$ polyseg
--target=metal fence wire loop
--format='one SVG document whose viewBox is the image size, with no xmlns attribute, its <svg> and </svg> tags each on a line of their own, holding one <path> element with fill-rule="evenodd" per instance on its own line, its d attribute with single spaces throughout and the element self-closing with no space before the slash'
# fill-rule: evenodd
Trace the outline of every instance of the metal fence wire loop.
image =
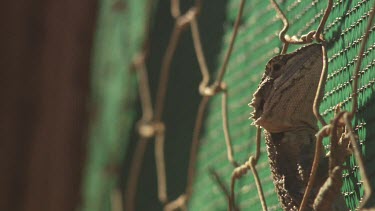
<svg viewBox="0 0 375 211">
<path fill-rule="evenodd" d="M 228 162 L 233 168 L 229 188 L 226 187 L 225 181 L 214 168 L 209 168 L 208 172 L 228 201 L 228 210 L 237 211 L 242 207 L 236 204 L 235 191 L 236 182 L 251 170 L 261 206 L 263 210 L 268 210 L 266 199 L 257 169 L 261 151 L 261 128 L 257 127 L 255 142 L 256 147 L 255 153 L 249 156 L 246 162 L 240 163 L 235 158 L 230 130 L 228 107 L 231 88 L 229 80 L 225 81 L 229 63 L 241 25 L 241 21 L 245 6 L 246 0 L 240 0 L 237 14 L 228 46 L 225 51 L 221 66 L 214 77 L 210 74 L 201 40 L 198 19 L 202 9 L 202 0 L 196 0 L 187 11 L 181 12 L 179 0 L 170 0 L 170 13 L 174 21 L 174 26 L 162 61 L 155 102 L 151 98 L 146 61 L 148 54 L 148 45 L 144 44 L 145 48 L 134 58 L 132 68 L 137 75 L 139 96 L 142 109 L 142 116 L 138 121 L 136 127 L 138 131 L 139 138 L 131 164 L 129 177 L 126 185 L 124 209 L 131 211 L 135 210 L 134 204 L 139 176 L 145 151 L 150 142 L 155 144 L 155 158 L 159 200 L 165 211 L 178 210 L 186 210 L 193 193 L 193 186 L 195 179 L 197 158 L 205 114 L 212 97 L 221 95 L 221 120 Z M 330 164 L 329 175 L 341 175 L 343 161 L 347 157 L 340 152 L 351 149 L 357 162 L 363 183 L 364 195 L 360 208 L 365 208 L 372 192 L 368 177 L 366 173 L 363 159 L 357 141 L 357 137 L 353 129 L 352 122 L 358 110 L 358 80 L 365 47 L 372 27 L 375 7 L 371 10 L 367 30 L 363 38 L 352 80 L 352 92 L 351 96 L 352 104 L 351 111 L 337 111 L 331 123 L 327 123 L 319 111 L 320 106 L 323 96 L 328 73 L 328 67 L 327 42 L 324 38 L 325 29 L 333 24 L 325 25 L 334 5 L 333 0 L 329 0 L 326 8 L 321 14 L 321 18 L 318 27 L 301 36 L 290 36 L 286 34 L 291 25 L 276 0 L 270 0 L 271 5 L 276 12 L 279 19 L 283 22 L 283 27 L 278 34 L 279 40 L 284 44 L 279 54 L 285 54 L 290 44 L 307 44 L 315 42 L 320 43 L 322 47 L 323 63 L 323 68 L 312 109 L 318 121 L 323 125 L 316 135 L 315 155 L 308 182 L 299 211 L 304 210 L 307 205 L 323 150 L 323 138 L 330 136 L 331 152 L 329 159 Z M 200 73 L 202 78 L 196 91 L 202 96 L 195 119 L 189 159 L 185 191 L 173 201 L 168 198 L 164 145 L 165 141 L 165 133 L 171 126 L 164 122 L 163 115 L 166 110 L 164 105 L 166 101 L 169 77 L 174 56 L 177 47 L 183 34 L 189 32 L 189 26 Z M 324 206 L 328 205 L 318 201 L 318 206 Z"/>
</svg>

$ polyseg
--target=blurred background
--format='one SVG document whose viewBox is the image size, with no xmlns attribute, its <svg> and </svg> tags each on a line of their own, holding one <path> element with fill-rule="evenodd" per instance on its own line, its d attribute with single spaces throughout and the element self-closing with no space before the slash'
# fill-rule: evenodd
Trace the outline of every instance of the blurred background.
<svg viewBox="0 0 375 211">
<path fill-rule="evenodd" d="M 202 67 L 199 63 L 192 31 L 191 16 L 196 19 L 205 60 L 210 76 L 209 85 L 214 82 L 228 50 L 237 15 L 240 9 L 240 0 L 168 1 L 146 0 L 79 0 L 5 1 L 0 8 L 1 43 L 0 106 L 0 211 L 93 211 L 160 210 L 186 191 L 187 185 L 191 182 L 192 193 L 186 206 L 191 210 L 227 210 L 227 192 L 233 167 L 228 161 L 222 123 L 222 97 L 220 93 L 210 98 L 202 115 L 202 129 L 196 133 L 197 119 L 204 97 L 198 92 L 202 79 Z M 283 25 L 268 1 L 247 1 L 239 22 L 239 30 L 224 78 L 228 88 L 228 120 L 235 160 L 243 164 L 255 150 L 255 130 L 248 119 L 252 110 L 247 105 L 258 85 L 268 60 L 279 53 L 282 45 L 277 36 Z M 320 110 L 327 121 L 333 117 L 333 107 L 341 102 L 343 109 L 350 109 L 351 86 L 349 82 L 374 0 L 353 1 L 336 1 L 324 31 L 328 43 L 329 71 L 325 94 Z M 370 178 L 374 173 L 374 132 L 367 129 L 375 127 L 374 83 L 375 79 L 374 58 L 375 35 L 372 29 L 365 53 L 359 87 L 359 110 L 353 122 L 365 160 L 367 173 Z M 327 1 L 308 1 L 280 0 L 280 4 L 291 24 L 288 34 L 299 36 L 317 28 Z M 358 165 L 352 155 L 345 163 L 343 193 L 350 209 L 356 209 L 364 194 Z M 247 174 L 236 185 L 237 207 L 243 210 L 262 210 L 251 174 Z M 274 189 L 263 141 L 258 167 L 269 210 L 281 210 Z M 165 160 L 166 199 L 160 203 L 160 177 L 157 173 L 160 148 Z M 189 182 L 189 164 L 192 152 L 196 154 L 194 180 Z M 146 112 L 148 99 L 152 112 Z M 198 146 L 192 145 L 194 138 L 199 141 Z M 290 51 L 301 46 L 290 46 Z"/>
</svg>

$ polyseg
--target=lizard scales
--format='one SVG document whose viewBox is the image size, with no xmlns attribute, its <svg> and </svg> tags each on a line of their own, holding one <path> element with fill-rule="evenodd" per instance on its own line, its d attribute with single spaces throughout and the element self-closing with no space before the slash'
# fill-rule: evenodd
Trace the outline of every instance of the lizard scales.
<svg viewBox="0 0 375 211">
<path fill-rule="evenodd" d="M 255 124 L 265 128 L 267 150 L 273 179 L 277 194 L 284 210 L 297 210 L 302 200 L 304 191 L 308 182 L 313 159 L 316 139 L 315 135 L 318 131 L 317 120 L 313 113 L 313 104 L 323 66 L 322 44 L 311 44 L 289 54 L 278 55 L 271 59 L 268 63 L 260 84 L 257 90 L 254 94 L 252 101 L 249 105 L 254 106 L 254 112 L 251 114 Z M 309 201 L 313 201 L 316 195 L 317 188 L 314 188 Z M 317 181 L 315 187 L 320 185 L 321 183 Z M 312 209 L 312 203 L 309 203 L 309 208 Z"/>
</svg>

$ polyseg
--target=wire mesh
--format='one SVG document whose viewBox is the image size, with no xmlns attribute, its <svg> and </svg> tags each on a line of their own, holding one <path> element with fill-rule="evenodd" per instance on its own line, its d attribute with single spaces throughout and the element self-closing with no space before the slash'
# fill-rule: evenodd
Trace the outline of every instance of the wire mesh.
<svg viewBox="0 0 375 211">
<path fill-rule="evenodd" d="M 275 16 L 275 12 L 268 1 L 250 1 L 246 6 L 238 38 L 236 42 L 232 58 L 228 67 L 228 72 L 224 80 L 228 84 L 229 108 L 229 123 L 232 135 L 236 160 L 245 160 L 255 149 L 254 142 L 255 128 L 251 128 L 248 118 L 251 111 L 247 106 L 256 88 L 267 61 L 281 50 L 281 44 L 277 36 L 282 26 L 280 21 Z M 325 89 L 325 96 L 321 105 L 321 112 L 327 121 L 333 117 L 335 105 L 341 103 L 344 109 L 350 109 L 349 104 L 351 97 L 351 77 L 364 33 L 373 2 L 374 1 L 335 1 L 333 10 L 329 18 L 324 31 L 325 37 L 328 42 L 329 74 Z M 226 210 L 224 195 L 207 173 L 207 169 L 214 168 L 224 178 L 230 178 L 231 167 L 225 160 L 225 147 L 219 143 L 223 136 L 218 121 L 221 117 L 219 99 L 214 98 L 209 108 L 210 112 L 206 121 L 207 131 L 202 138 L 197 167 L 197 180 L 194 186 L 194 193 L 189 208 L 193 210 Z M 370 37 L 365 55 L 361 73 L 359 90 L 359 110 L 354 121 L 361 141 L 362 151 L 367 162 L 368 174 L 373 174 L 373 170 L 370 166 L 372 155 L 362 140 L 368 140 L 368 133 L 366 129 L 373 121 L 371 113 L 371 99 L 374 73 L 371 53 L 373 48 L 374 36 L 371 32 Z M 326 1 L 278 1 L 290 22 L 290 28 L 288 34 L 299 36 L 317 27 L 326 5 Z M 346 164 L 350 169 L 344 173 L 344 184 L 342 190 L 348 205 L 352 210 L 358 207 L 359 202 L 363 195 L 362 186 L 357 165 L 352 156 Z M 248 176 L 240 181 L 237 185 L 237 201 L 239 209 L 248 210 L 261 210 L 261 208 L 252 176 Z M 278 205 L 268 167 L 264 143 L 261 150 L 263 153 L 258 165 L 259 172 L 264 189 L 269 210 L 277 210 L 281 209 Z M 228 22 L 233 21 L 240 1 L 232 1 L 228 8 Z M 223 42 L 228 44 L 229 29 Z M 324 145 L 328 147 L 327 140 Z"/>
<path fill-rule="evenodd" d="M 122 201 L 120 195 L 121 191 L 117 188 L 120 168 L 127 145 L 125 139 L 130 130 L 132 122 L 135 116 L 135 109 L 132 104 L 136 96 L 134 88 L 136 84 L 130 70 L 133 54 L 139 51 L 144 40 L 146 16 L 139 17 L 139 14 L 148 10 L 146 1 L 122 1 L 102 0 L 98 2 L 98 15 L 95 36 L 92 61 L 91 82 L 91 93 L 89 105 L 91 109 L 86 163 L 83 181 L 83 199 L 80 209 L 90 211 L 109 210 L 113 202 L 119 208 L 118 201 Z"/>
<path fill-rule="evenodd" d="M 255 138 L 256 128 L 250 125 L 249 117 L 251 110 L 247 105 L 257 87 L 267 61 L 281 51 L 282 44 L 278 38 L 278 34 L 282 27 L 281 21 L 276 17 L 276 13 L 268 1 L 255 0 L 247 2 L 238 26 L 239 31 L 232 53 L 231 48 L 233 41 L 233 31 L 236 31 L 236 19 L 243 1 L 231 1 L 227 11 L 226 34 L 223 41 L 224 46 L 220 56 L 223 68 L 217 74 L 217 79 L 210 87 L 204 60 L 204 54 L 199 43 L 199 32 L 195 30 L 196 18 L 199 14 L 201 1 L 196 1 L 196 5 L 183 14 L 179 10 L 179 1 L 172 0 L 171 13 L 177 22 L 164 58 L 155 107 L 155 116 L 151 115 L 144 123 L 151 127 L 152 135 L 158 137 L 156 155 L 158 169 L 159 191 L 160 202 L 166 204 L 165 209 L 186 208 L 187 205 L 190 210 L 227 210 L 227 204 L 225 187 L 237 162 L 243 164 L 255 150 Z M 163 154 L 163 131 L 158 127 L 163 124 L 162 118 L 163 106 L 167 85 L 169 68 L 178 39 L 187 26 L 191 27 L 193 39 L 203 79 L 199 89 L 203 96 L 194 134 L 186 191 L 175 201 L 168 200 L 165 182 Z M 329 59 L 328 76 L 320 112 L 327 122 L 333 117 L 335 106 L 339 104 L 346 110 L 350 110 L 352 74 L 373 2 L 369 0 L 357 1 L 341 1 L 334 1 L 333 9 L 324 30 Z M 354 121 L 367 166 L 369 176 L 375 171 L 370 166 L 373 155 L 370 149 L 371 131 L 367 129 L 374 124 L 372 112 L 372 100 L 374 80 L 373 60 L 374 36 L 371 31 L 360 74 L 359 99 L 358 112 Z M 284 0 L 279 2 L 290 23 L 290 28 L 288 34 L 300 36 L 317 27 L 326 7 L 326 1 L 294 1 Z M 342 190 L 348 205 L 352 210 L 357 208 L 363 195 L 363 190 L 358 167 L 352 156 L 346 164 L 349 168 L 344 173 L 344 184 Z M 262 210 L 253 177 L 247 175 L 236 184 L 237 206 L 240 210 Z M 268 164 L 264 142 L 261 147 L 261 156 L 257 166 L 269 210 L 280 210 Z M 203 122 L 207 130 L 201 137 L 201 126 L 208 101 L 210 101 L 207 119 Z M 229 130 L 234 146 L 232 160 L 228 142 Z M 294 49 L 300 46 L 291 46 L 289 51 Z M 224 110 L 228 110 L 228 120 L 225 114 Z M 231 54 L 228 65 L 225 63 Z M 226 103 L 223 104 L 222 92 Z M 200 151 L 195 159 L 196 150 Z M 328 150 L 328 141 L 325 145 Z M 226 126 L 226 118 L 229 122 Z"/>
</svg>

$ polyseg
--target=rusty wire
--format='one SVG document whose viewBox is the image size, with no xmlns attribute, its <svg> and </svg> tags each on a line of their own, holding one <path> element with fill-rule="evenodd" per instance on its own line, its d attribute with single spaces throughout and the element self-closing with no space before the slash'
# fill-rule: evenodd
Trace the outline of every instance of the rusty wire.
<svg viewBox="0 0 375 211">
<path fill-rule="evenodd" d="M 328 67 L 328 58 L 325 46 L 326 44 L 323 38 L 323 30 L 325 25 L 332 10 L 333 4 L 333 0 L 328 0 L 328 4 L 321 20 L 317 29 L 318 30 L 313 30 L 304 35 L 299 38 L 295 36 L 290 37 L 286 34 L 289 27 L 289 22 L 284 13 L 276 2 L 275 0 L 270 0 L 271 4 L 274 8 L 276 10 L 277 14 L 282 21 L 284 25 L 282 29 L 279 34 L 279 39 L 283 42 L 283 46 L 281 54 L 285 54 L 288 48 L 289 44 L 307 44 L 313 42 L 314 38 L 318 43 L 322 43 L 323 63 L 323 68 L 317 91 L 318 94 L 315 97 L 313 107 L 313 111 L 316 117 L 323 126 L 328 125 L 324 119 L 319 112 L 320 100 L 322 96 L 322 91 L 324 88 L 324 82 L 325 82 L 324 78 L 326 78 Z"/>
<path fill-rule="evenodd" d="M 163 59 L 155 106 L 155 113 L 152 107 L 145 63 L 146 50 L 142 52 L 136 61 L 136 67 L 139 80 L 139 87 L 142 109 L 142 117 L 138 124 L 140 137 L 133 160 L 131 171 L 128 182 L 128 186 L 125 203 L 126 210 L 134 210 L 134 204 L 135 192 L 140 168 L 145 150 L 149 139 L 155 137 L 156 141 L 155 146 L 155 158 L 157 166 L 158 188 L 158 192 L 159 200 L 165 205 L 164 210 L 185 209 L 192 193 L 192 185 L 194 181 L 195 167 L 201 130 L 203 123 L 203 117 L 208 103 L 211 98 L 218 93 L 222 93 L 222 119 L 228 159 L 233 166 L 238 166 L 238 164 L 234 159 L 229 129 L 227 107 L 228 90 L 223 80 L 233 48 L 244 6 L 245 0 L 241 1 L 238 14 L 229 46 L 225 56 L 223 64 L 213 84 L 209 87 L 210 76 L 204 55 L 201 43 L 197 20 L 201 7 L 201 1 L 197 0 L 194 6 L 189 9 L 185 14 L 181 15 L 179 0 L 171 0 L 171 12 L 172 16 L 175 20 L 175 25 L 166 51 Z M 193 135 L 185 193 L 173 201 L 168 203 L 165 169 L 164 152 L 165 129 L 162 119 L 171 63 L 181 35 L 188 26 L 190 26 L 193 39 L 194 47 L 199 65 L 202 78 L 199 88 L 202 97 L 196 119 Z M 284 23 L 284 27 L 280 34 L 280 39 L 285 43 L 282 53 L 285 53 L 289 43 L 296 44 L 302 44 L 311 42 L 314 37 L 318 41 L 322 41 L 321 33 L 330 11 L 328 6 L 325 14 L 316 32 L 312 31 L 298 39 L 294 37 L 290 38 L 286 35 L 289 23 L 276 3 L 272 0 L 271 1 Z M 248 167 L 253 171 L 257 185 L 263 208 L 265 207 L 265 202 L 260 183 L 255 168 L 256 162 Z M 321 122 L 325 123 L 323 118 L 318 118 Z M 255 158 L 260 157 L 257 151 Z M 353 93 L 353 99 L 357 97 Z M 320 107 L 317 103 L 315 107 Z M 352 108 L 357 108 L 354 104 Z M 256 147 L 259 148 L 259 142 Z M 333 2 L 330 0 L 329 5 Z M 319 87 L 323 87 L 322 83 Z"/>
<path fill-rule="evenodd" d="M 235 209 L 236 208 L 235 199 L 235 191 L 234 193 L 235 185 L 235 181 L 242 177 L 244 175 L 251 169 L 251 170 L 253 174 L 258 193 L 258 194 L 262 207 L 263 210 L 266 211 L 267 209 L 266 201 L 264 195 L 263 189 L 256 169 L 256 166 L 260 156 L 260 149 L 261 133 L 261 129 L 258 125 L 257 129 L 256 138 L 256 151 L 255 156 L 251 155 L 248 160 L 243 164 L 235 169 L 232 173 L 231 182 L 231 193 L 228 205 L 228 210 L 231 211 Z"/>
<path fill-rule="evenodd" d="M 217 184 L 221 190 L 224 194 L 229 204 L 233 203 L 231 202 L 232 198 L 231 193 L 228 189 L 226 185 L 223 180 L 215 169 L 211 167 L 209 167 L 209 172 L 214 180 L 215 180 Z M 239 211 L 239 208 L 235 205 L 233 205 L 233 207 L 234 211 Z"/>
<path fill-rule="evenodd" d="M 363 56 L 364 51 L 368 40 L 369 34 L 373 25 L 373 21 L 375 14 L 375 4 L 374 2 L 366 29 L 357 58 L 358 58 L 356 66 L 353 74 L 352 95 L 352 106 L 351 111 L 345 111 L 335 115 L 334 120 L 335 118 L 334 124 L 324 125 L 322 129 L 317 134 L 316 146 L 313 164 L 311 172 L 309 181 L 305 191 L 302 203 L 299 210 L 302 211 L 306 205 L 312 188 L 315 180 L 316 172 L 318 167 L 321 154 L 323 150 L 322 143 L 323 137 L 325 137 L 336 133 L 336 131 L 332 131 L 338 126 L 345 126 L 349 140 L 353 150 L 356 161 L 359 167 L 361 177 L 363 181 L 365 194 L 361 203 L 360 208 L 363 208 L 366 204 L 372 193 L 372 189 L 366 172 L 365 167 L 363 160 L 362 155 L 358 146 L 357 139 L 354 133 L 351 122 L 355 115 L 357 111 L 358 105 L 358 92 L 357 94 L 358 85 L 359 71 L 361 67 Z M 323 71 L 319 84 L 321 87 L 323 83 L 324 85 L 325 77 L 323 77 L 324 72 Z M 319 107 L 314 103 L 314 111 L 319 111 Z M 320 95 L 317 91 L 316 96 Z M 318 91 L 321 89 L 323 88 L 319 88 Z"/>
<path fill-rule="evenodd" d="M 372 189 L 366 172 L 365 167 L 363 160 L 362 155 L 358 146 L 357 139 L 354 134 L 351 122 L 354 116 L 357 111 L 358 105 L 358 84 L 359 70 L 360 70 L 363 58 L 363 54 L 368 40 L 370 31 L 373 24 L 375 13 L 375 4 L 374 2 L 371 13 L 369 17 L 369 21 L 366 30 L 358 56 L 357 64 L 354 73 L 353 77 L 352 94 L 352 110 L 344 115 L 344 119 L 345 125 L 348 130 L 348 134 L 350 137 L 350 142 L 352 146 L 357 163 L 359 167 L 361 177 L 363 181 L 364 187 L 364 191 L 365 193 L 361 203 L 360 208 L 364 207 L 369 199 L 372 193 Z"/>
<path fill-rule="evenodd" d="M 194 46 L 199 64 L 202 77 L 202 80 L 199 86 L 199 91 L 203 97 L 199 105 L 196 121 L 193 134 L 193 138 L 191 147 L 186 189 L 184 194 L 180 195 L 176 200 L 171 202 L 165 206 L 165 210 L 173 210 L 179 208 L 184 209 L 191 196 L 195 173 L 195 167 L 199 145 L 200 135 L 203 123 L 203 117 L 209 100 L 215 95 L 219 93 L 223 93 L 222 114 L 223 127 L 227 148 L 228 160 L 235 166 L 239 165 L 234 161 L 231 140 L 229 134 L 227 111 L 227 92 L 226 94 L 227 87 L 222 81 L 226 71 L 228 62 L 234 45 L 234 42 L 238 32 L 240 20 L 242 16 L 245 2 L 245 0 L 241 0 L 240 6 L 230 43 L 221 68 L 216 79 L 210 87 L 209 85 L 210 75 L 206 63 L 200 40 L 200 35 L 196 19 L 194 16 L 190 22 L 190 23 Z"/>
<path fill-rule="evenodd" d="M 313 107 L 313 112 L 318 120 L 320 121 L 323 126 L 322 130 L 318 133 L 317 137 L 316 146 L 315 157 L 318 161 L 321 151 L 319 150 L 323 148 L 321 141 L 325 135 L 329 134 L 329 129 L 325 121 L 319 112 L 320 101 L 322 96 L 322 91 L 324 87 L 328 69 L 328 59 L 326 49 L 326 44 L 322 34 L 326 22 L 329 16 L 332 9 L 333 4 L 333 0 L 328 0 L 328 4 L 318 27 L 316 31 L 315 30 L 311 31 L 304 35 L 299 38 L 295 36 L 290 37 L 286 34 L 289 27 L 289 22 L 285 15 L 278 5 L 275 0 L 270 0 L 271 4 L 276 11 L 278 16 L 282 20 L 284 25 L 282 29 L 279 34 L 279 39 L 283 42 L 283 46 L 281 54 L 285 54 L 288 48 L 289 44 L 305 44 L 312 43 L 315 39 L 317 42 L 322 44 L 323 66 L 321 75 L 316 93 L 314 100 Z M 308 198 L 312 187 L 311 183 L 314 181 L 316 171 L 312 171 L 310 178 L 309 183 L 304 194 L 299 210 L 303 210 L 307 203 Z M 317 165 L 314 161 L 313 169 L 317 169 Z"/>
<path fill-rule="evenodd" d="M 285 34 L 289 27 L 289 23 L 286 17 L 275 0 L 270 0 L 271 4 L 276 11 L 279 17 L 283 22 L 284 26 L 279 35 L 280 40 L 284 43 L 283 48 L 280 54 L 285 54 L 290 43 L 291 44 L 305 44 L 310 43 L 314 41 L 314 38 L 318 42 L 323 42 L 323 50 L 324 58 L 322 75 L 326 75 L 327 69 L 327 57 L 322 36 L 322 31 L 331 11 L 333 3 L 332 0 L 328 0 L 328 5 L 326 9 L 323 17 L 316 31 L 311 31 L 304 35 L 299 38 L 294 36 L 291 38 Z M 261 131 L 258 127 L 257 134 L 257 150 L 255 156 L 250 156 L 249 160 L 242 165 L 238 167 L 233 171 L 231 183 L 231 199 L 229 205 L 229 210 L 233 209 L 235 202 L 234 191 L 235 181 L 240 178 L 247 173 L 247 171 L 251 169 L 254 177 L 258 192 L 259 199 L 260 199 L 263 210 L 267 210 L 267 207 L 259 177 L 256 170 L 256 165 L 259 158 L 260 135 Z M 323 124 L 325 123 L 323 118 L 319 114 L 318 118 Z M 314 105 L 319 105 L 319 101 L 315 100 Z M 316 99 L 320 99 L 320 95 L 318 95 Z M 320 84 L 319 88 L 322 89 L 322 84 Z"/>
<path fill-rule="evenodd" d="M 322 37 L 322 33 L 326 22 L 332 9 L 333 4 L 333 0 L 328 0 L 328 4 L 323 16 L 317 29 L 309 32 L 307 34 L 303 35 L 299 38 L 295 36 L 290 37 L 286 34 L 288 29 L 289 29 L 289 22 L 284 13 L 281 9 L 277 2 L 274 0 L 270 0 L 271 4 L 274 8 L 276 10 L 277 14 L 282 21 L 283 23 L 283 28 L 279 33 L 279 38 L 283 43 L 287 45 L 290 44 L 307 44 L 313 42 L 314 38 L 317 42 L 321 42 L 323 41 Z M 281 55 L 285 53 L 287 49 L 283 49 L 281 53 Z"/>
<path fill-rule="evenodd" d="M 130 172 L 125 191 L 124 208 L 130 211 L 134 210 L 135 205 L 134 204 L 140 171 L 143 161 L 144 155 L 150 139 L 156 137 L 159 141 L 163 142 L 164 136 L 164 123 L 154 121 L 154 110 L 152 104 L 148 78 L 148 74 L 146 66 L 146 58 L 149 52 L 149 36 L 144 39 L 144 41 L 142 50 L 135 57 L 133 61 L 133 68 L 136 72 L 138 80 L 138 88 L 142 112 L 142 118 L 138 121 L 137 126 L 139 136 L 133 157 L 132 158 L 130 166 Z M 152 18 L 151 14 L 152 2 L 147 3 L 147 13 L 149 16 L 145 25 L 145 33 L 149 35 L 150 29 Z M 158 177 L 158 190 L 166 190 L 165 183 L 166 178 L 162 176 L 163 177 Z M 158 192 L 160 201 L 166 201 L 166 194 Z M 164 158 L 155 153 L 156 160 Z M 164 165 L 156 167 L 160 170 Z M 165 175 L 162 172 L 161 175 Z"/>
<path fill-rule="evenodd" d="M 328 70 L 328 58 L 327 51 L 325 46 L 325 42 L 323 42 L 322 47 L 323 63 L 323 67 L 322 71 L 318 85 L 316 93 L 313 104 L 313 112 L 318 121 L 322 124 L 323 127 L 327 125 L 326 121 L 324 119 L 320 113 L 319 110 L 322 97 L 323 93 L 324 93 L 325 79 L 327 78 Z"/>
<path fill-rule="evenodd" d="M 189 165 L 188 180 L 185 194 L 181 195 L 179 198 L 165 206 L 165 210 L 171 210 L 179 208 L 186 209 L 186 203 L 191 196 L 193 179 L 195 172 L 195 166 L 197 151 L 199 144 L 199 139 L 202 126 L 204 113 L 208 102 L 211 97 L 218 93 L 223 92 L 223 123 L 226 143 L 228 150 L 228 158 L 234 166 L 235 164 L 230 139 L 227 118 L 227 97 L 226 86 L 222 81 L 233 47 L 244 5 L 244 0 L 241 1 L 240 11 L 234 27 L 234 32 L 230 42 L 229 49 L 225 57 L 223 65 L 218 75 L 218 79 L 214 82 L 212 86 L 208 86 L 210 77 L 201 45 L 198 27 L 196 19 L 199 14 L 201 7 L 201 1 L 197 0 L 194 6 L 189 9 L 185 14 L 181 15 L 179 0 L 171 0 L 171 14 L 175 21 L 175 25 L 163 59 L 156 97 L 155 112 L 152 106 L 145 61 L 148 49 L 143 49 L 139 56 L 135 59 L 134 66 L 137 71 L 138 76 L 139 92 L 142 109 L 142 117 L 138 124 L 138 131 L 140 138 L 132 161 L 130 175 L 127 184 L 127 188 L 125 192 L 125 206 L 126 210 L 134 210 L 134 201 L 140 168 L 148 142 L 148 139 L 155 138 L 155 157 L 157 169 L 158 193 L 159 200 L 164 204 L 168 203 L 164 155 L 165 128 L 162 119 L 171 63 L 180 37 L 183 31 L 190 25 L 195 49 L 202 76 L 202 80 L 199 87 L 199 90 L 203 97 L 200 104 L 193 133 L 193 141 Z"/>
</svg>

